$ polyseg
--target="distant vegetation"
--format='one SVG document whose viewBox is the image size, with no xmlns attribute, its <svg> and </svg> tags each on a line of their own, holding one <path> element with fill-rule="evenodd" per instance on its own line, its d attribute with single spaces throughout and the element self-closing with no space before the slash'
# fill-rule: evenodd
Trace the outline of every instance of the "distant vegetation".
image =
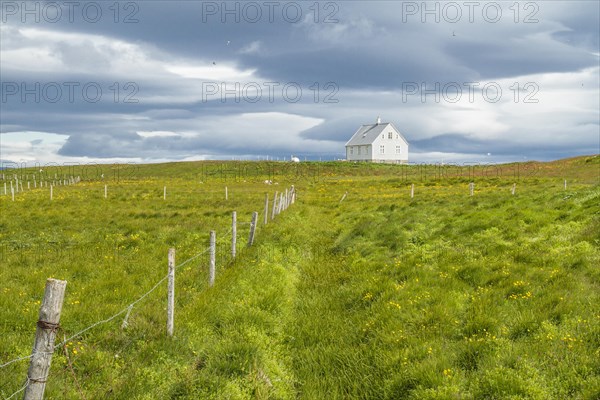
<svg viewBox="0 0 600 400">
<path fill-rule="evenodd" d="M 179 263 L 207 248 L 210 230 L 217 230 L 218 252 L 216 286 L 208 288 L 207 253 L 176 271 L 175 337 L 166 336 L 166 283 L 130 310 L 127 329 L 120 328 L 124 315 L 88 331 L 55 352 L 46 393 L 46 399 L 366 399 L 599 399 L 600 391 L 600 156 L 589 156 L 547 163 L 525 163 L 486 167 L 377 165 L 344 163 L 203 162 L 107 167 L 100 170 L 43 171 L 47 180 L 55 174 L 89 175 L 78 185 L 56 187 L 51 202 L 47 187 L 0 197 L 1 288 L 0 293 L 0 364 L 30 354 L 44 282 L 48 276 L 68 281 L 58 341 L 116 313 L 153 287 L 167 272 L 167 249 L 175 246 Z M 297 188 L 298 202 L 266 226 L 262 226 L 263 197 L 292 184 Z M 26 359 L 0 369 L 0 397 L 6 398 L 22 386 L 29 365 Z M 238 214 L 238 257 L 233 262 L 229 255 L 231 211 Z M 244 248 L 252 210 L 261 215 L 254 248 Z M 17 171 L 29 179 L 40 171 Z M 468 182 L 475 182 L 474 196 L 469 195 Z M 410 197 L 410 184 L 415 184 L 415 198 Z"/>
</svg>

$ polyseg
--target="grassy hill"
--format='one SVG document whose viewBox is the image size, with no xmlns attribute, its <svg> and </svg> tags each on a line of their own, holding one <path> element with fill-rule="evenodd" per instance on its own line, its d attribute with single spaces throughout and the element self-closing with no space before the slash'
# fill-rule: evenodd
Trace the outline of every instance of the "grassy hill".
<svg viewBox="0 0 600 400">
<path fill-rule="evenodd" d="M 46 393 L 47 399 L 453 399 L 596 399 L 600 397 L 600 156 L 590 156 L 545 163 L 533 162 L 492 166 L 419 165 L 407 166 L 340 163 L 206 162 L 127 166 L 69 167 L 14 171 L 24 181 L 56 180 L 63 175 L 80 175 L 85 180 L 73 186 L 55 186 L 51 202 L 48 188 L 26 190 L 14 196 L 0 196 L 1 281 L 0 298 L 0 364 L 29 355 L 45 280 L 48 276 L 69 281 L 57 341 L 69 340 L 55 352 Z M 178 264 L 198 255 L 177 270 L 175 337 L 166 336 L 166 285 L 165 281 L 130 309 L 125 330 L 121 326 L 127 312 L 80 334 L 77 333 L 124 310 L 167 275 L 167 248 L 176 247 Z M 270 197 L 293 183 L 299 193 L 296 203 L 265 226 L 260 222 L 254 247 L 245 248 L 252 210 L 262 213 L 265 193 Z M 29 362 L 22 360 L 0 368 L 0 394 L 4 399 L 22 387 Z M 208 288 L 208 231 L 217 231 L 217 277 L 215 287 Z M 232 261 L 229 253 L 231 212 L 236 210 L 238 222 L 238 257 Z M 469 182 L 475 182 L 474 196 L 469 195 Z"/>
</svg>

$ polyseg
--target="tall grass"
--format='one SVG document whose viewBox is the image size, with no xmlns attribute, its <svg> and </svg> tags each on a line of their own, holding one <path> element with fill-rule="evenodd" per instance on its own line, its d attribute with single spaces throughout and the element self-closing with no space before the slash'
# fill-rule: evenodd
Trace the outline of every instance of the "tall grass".
<svg viewBox="0 0 600 400">
<path fill-rule="evenodd" d="M 109 185 L 109 199 L 103 199 L 103 182 L 93 181 L 56 189 L 52 203 L 44 190 L 24 192 L 13 203 L 8 196 L 0 197 L 2 257 L 0 304 L 0 363 L 29 354 L 45 279 L 50 276 L 68 281 L 59 340 L 125 308 L 167 273 L 166 249 L 176 247 L 178 263 L 206 249 L 209 230 L 216 230 L 220 249 L 216 285 L 208 289 L 205 255 L 177 270 L 175 337 L 166 337 L 166 284 L 132 308 L 128 329 L 121 329 L 121 317 L 72 339 L 54 358 L 46 398 L 67 399 L 91 398 L 288 399 L 518 399 L 600 398 L 600 272 L 600 190 L 596 177 L 598 156 L 539 165 L 535 176 L 520 177 L 515 197 L 510 194 L 514 176 L 434 176 L 432 166 L 425 179 L 409 179 L 392 166 L 319 163 L 319 179 L 287 175 L 277 187 L 261 183 L 273 174 L 229 177 L 206 169 L 199 180 L 197 164 L 139 166 L 136 178 Z M 230 212 L 237 209 L 238 220 L 249 221 L 251 211 L 261 211 L 265 192 L 272 193 L 290 183 L 297 185 L 298 203 L 258 232 L 255 247 L 241 251 L 246 240 L 240 239 L 240 255 L 233 263 L 228 257 Z M 4 398 L 19 388 L 28 369 L 26 360 L 1 369 L 0 393 Z M 475 196 L 469 197 L 468 182 L 475 178 Z M 415 182 L 415 199 L 409 197 L 410 181 Z M 247 225 L 239 225 L 240 238 L 247 235 Z M 168 186 L 167 200 L 162 200 L 162 186 Z M 229 187 L 229 201 L 224 200 L 224 184 Z M 565 175 L 570 181 L 566 192 L 562 185 Z"/>
</svg>

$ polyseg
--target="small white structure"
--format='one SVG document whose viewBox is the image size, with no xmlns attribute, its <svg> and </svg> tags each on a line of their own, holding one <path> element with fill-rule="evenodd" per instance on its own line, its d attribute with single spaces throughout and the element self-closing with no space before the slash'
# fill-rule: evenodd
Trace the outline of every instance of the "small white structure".
<svg viewBox="0 0 600 400">
<path fill-rule="evenodd" d="M 364 161 L 384 163 L 408 163 L 408 149 L 409 145 L 406 139 L 392 123 L 382 123 L 378 116 L 376 124 L 362 125 L 345 145 L 347 161 Z"/>
</svg>

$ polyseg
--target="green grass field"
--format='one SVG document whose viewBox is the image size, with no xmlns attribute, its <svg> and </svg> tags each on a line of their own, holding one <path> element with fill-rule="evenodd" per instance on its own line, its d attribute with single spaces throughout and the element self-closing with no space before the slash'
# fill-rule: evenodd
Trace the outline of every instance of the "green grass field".
<svg viewBox="0 0 600 400">
<path fill-rule="evenodd" d="M 103 167 L 92 171 L 74 167 L 46 171 L 46 180 L 62 174 L 87 175 L 76 185 L 55 187 L 52 202 L 47 187 L 0 197 L 1 288 L 0 293 L 0 365 L 30 355 L 41 298 L 47 277 L 68 280 L 57 343 L 71 338 L 55 352 L 46 391 L 48 399 L 600 399 L 600 155 L 550 162 L 481 167 L 437 166 L 407 166 L 331 163 L 205 162 Z M 175 336 L 166 335 L 166 282 L 132 307 L 126 330 L 121 328 L 125 313 L 72 338 L 76 333 L 121 311 L 153 287 L 167 272 L 167 249 L 176 247 L 178 264 L 202 252 L 200 256 L 176 270 Z M 295 204 L 264 226 L 262 220 L 264 197 L 293 184 L 299 194 Z M 6 398 L 23 387 L 29 360 L 21 360 L 0 368 L 0 398 Z M 208 231 L 217 231 L 217 274 L 215 287 L 208 288 Z M 238 258 L 229 257 L 231 212 L 238 214 Z M 260 214 L 254 247 L 245 248 L 252 211 Z M 31 181 L 33 170 L 12 171 Z M 469 182 L 475 182 L 474 196 L 469 196 Z M 415 184 L 415 198 L 410 197 L 410 184 Z M 264 184 L 270 178 L 279 185 Z"/>
</svg>

